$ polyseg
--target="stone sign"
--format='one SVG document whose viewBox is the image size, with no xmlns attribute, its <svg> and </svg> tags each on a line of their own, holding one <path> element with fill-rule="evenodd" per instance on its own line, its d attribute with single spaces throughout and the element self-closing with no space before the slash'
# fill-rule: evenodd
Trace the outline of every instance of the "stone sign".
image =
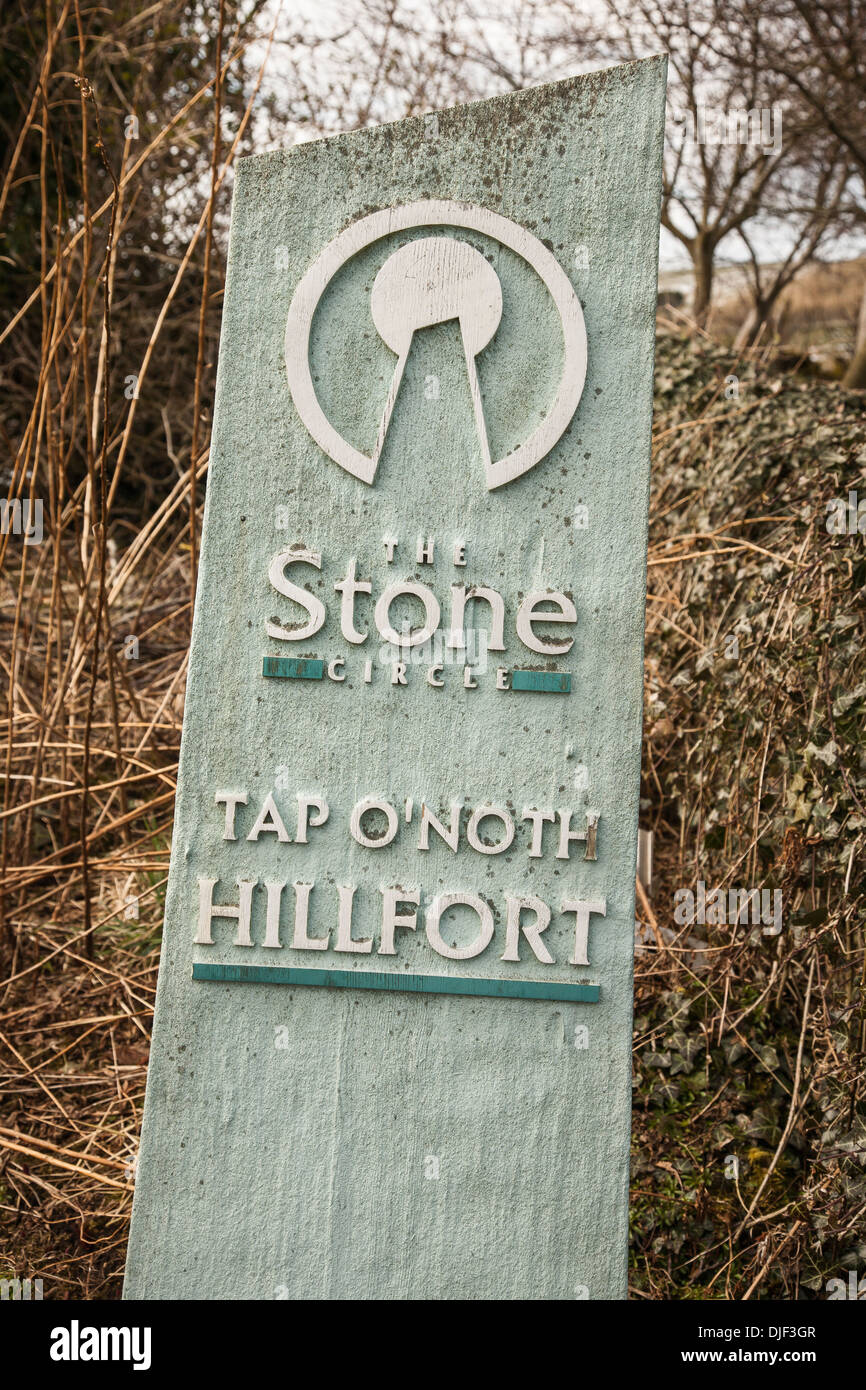
<svg viewBox="0 0 866 1390">
<path fill-rule="evenodd" d="M 127 1271 L 126 1297 L 281 1299 L 619 1298 L 625 1296 L 632 972 L 651 396 L 665 64 L 656 58 L 534 90 L 246 160 L 237 170 L 213 437 L 156 1016 Z"/>
</svg>

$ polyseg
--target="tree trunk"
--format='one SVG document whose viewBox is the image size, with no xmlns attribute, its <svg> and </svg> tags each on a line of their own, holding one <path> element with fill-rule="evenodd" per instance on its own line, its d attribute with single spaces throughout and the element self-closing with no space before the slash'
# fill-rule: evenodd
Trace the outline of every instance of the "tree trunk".
<svg viewBox="0 0 866 1390">
<path fill-rule="evenodd" d="M 692 305 L 692 315 L 699 324 L 703 324 L 708 316 L 711 305 L 712 295 L 714 263 L 714 245 L 702 236 L 696 236 L 691 249 L 694 274 L 694 293 Z"/>
<path fill-rule="evenodd" d="M 754 301 L 736 335 L 733 344 L 733 350 L 740 351 L 753 344 L 766 318 L 766 311 Z"/>
<path fill-rule="evenodd" d="M 854 355 L 842 382 L 844 387 L 866 389 L 866 288 L 865 286 L 861 302 L 857 333 L 855 343 Z"/>
<path fill-rule="evenodd" d="M 753 296 L 751 309 L 737 333 L 734 344 L 735 350 L 741 350 L 753 346 L 759 337 L 762 330 L 769 319 L 776 302 L 784 286 L 780 284 L 771 289 L 767 295 L 759 297 Z"/>
</svg>

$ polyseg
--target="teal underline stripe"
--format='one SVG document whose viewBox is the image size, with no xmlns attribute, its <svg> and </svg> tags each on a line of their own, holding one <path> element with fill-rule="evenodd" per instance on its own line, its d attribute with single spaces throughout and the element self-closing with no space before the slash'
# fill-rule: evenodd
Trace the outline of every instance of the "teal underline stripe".
<svg viewBox="0 0 866 1390">
<path fill-rule="evenodd" d="M 263 659 L 263 676 L 267 678 L 300 679 L 322 680 L 324 675 L 324 661 L 320 659 L 303 659 L 269 656 L 265 655 Z"/>
<path fill-rule="evenodd" d="M 377 972 L 195 962 L 193 966 L 193 980 L 232 983 L 251 983 L 338 988 L 354 988 L 450 995 L 465 995 L 501 998 L 553 1000 L 564 1002 L 594 1003 L 599 1001 L 600 986 L 593 984 L 572 984 L 534 980 L 515 980 L 468 977 L 435 976 Z"/>
<path fill-rule="evenodd" d="M 543 693 L 571 693 L 571 673 L 525 670 L 514 670 L 512 674 L 511 689 L 517 691 L 527 691 Z"/>
<path fill-rule="evenodd" d="M 323 680 L 325 671 L 324 659 L 312 658 L 294 658 L 270 656 L 265 655 L 263 659 L 262 673 L 265 678 L 304 680 Z M 511 687 L 512 691 L 571 694 L 571 673 L 517 669 L 512 672 Z"/>
</svg>

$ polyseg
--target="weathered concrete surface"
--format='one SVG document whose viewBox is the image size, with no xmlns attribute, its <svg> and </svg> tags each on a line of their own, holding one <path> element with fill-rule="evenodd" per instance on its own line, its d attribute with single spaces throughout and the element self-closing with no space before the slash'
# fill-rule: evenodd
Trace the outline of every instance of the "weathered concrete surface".
<svg viewBox="0 0 866 1390">
<path fill-rule="evenodd" d="M 247 160 L 238 167 L 210 473 L 157 1008 L 127 1272 L 127 1298 L 616 1298 L 625 1297 L 632 967 L 651 392 L 665 62 L 654 60 L 439 114 L 437 135 L 418 119 Z M 547 243 L 571 277 L 583 305 L 589 346 L 587 382 L 572 425 L 552 453 L 525 476 L 491 494 L 485 490 L 463 360 L 453 323 L 416 335 L 376 483 L 367 488 L 323 455 L 296 416 L 286 383 L 282 341 L 292 291 L 314 258 L 349 223 L 377 208 L 434 197 L 480 203 L 522 224 Z M 557 904 L 564 894 L 607 898 L 607 919 L 592 926 L 590 970 L 557 965 L 558 977 L 600 981 L 602 1001 L 588 1005 L 193 982 L 193 959 L 237 960 L 231 921 L 213 925 L 219 952 L 194 946 L 198 875 L 222 878 L 217 901 L 237 901 L 236 877 L 312 882 L 324 912 L 339 883 L 360 884 L 355 937 L 374 934 L 379 884 L 420 883 L 423 895 L 456 887 L 487 893 L 496 906 L 504 883 Z M 495 692 L 491 679 L 472 692 L 421 686 L 362 685 L 358 664 L 379 647 L 347 648 L 333 586 L 351 555 L 375 589 L 412 575 L 446 598 L 451 582 L 495 584 L 507 597 L 508 666 L 522 665 L 513 643 L 514 604 L 530 587 L 551 585 L 571 592 L 578 611 L 577 644 L 560 666 L 574 672 L 570 697 Z M 527 860 L 525 832 L 502 857 L 436 848 L 421 863 L 410 836 L 372 855 L 344 833 L 351 805 L 368 793 L 394 799 L 508 803 L 517 817 L 525 804 L 600 808 L 599 862 Z M 561 346 L 544 290 L 513 254 L 468 237 L 491 256 L 504 288 L 503 326 L 477 363 L 495 452 L 512 447 L 550 404 Z M 368 321 L 371 281 L 393 244 L 363 251 L 327 292 L 314 325 L 312 359 L 322 406 L 351 442 L 369 450 L 394 361 Z M 307 846 L 225 841 L 215 791 L 248 789 L 251 805 L 272 789 L 282 766 L 287 793 L 326 791 L 332 819 Z M 263 625 L 289 608 L 266 581 L 271 556 L 297 540 L 323 552 L 323 570 L 294 574 L 329 606 L 326 628 L 299 648 L 267 639 Z M 351 658 L 346 685 L 262 680 L 264 654 Z M 444 560 L 426 573 L 412 553 L 418 534 L 465 539 L 469 566 L 459 574 Z M 421 929 L 402 933 L 400 969 L 429 967 Z M 398 565 L 383 565 L 382 537 L 404 540 Z M 296 964 L 361 964 L 328 951 Z M 508 968 L 488 957 L 462 965 L 493 975 Z M 574 789 L 577 764 L 589 769 L 586 797 Z M 256 946 L 243 959 L 271 963 L 275 955 Z M 288 530 L 275 530 L 277 507 L 288 508 Z M 575 1047 L 577 1025 L 588 1026 L 587 1047 Z M 550 931 L 558 963 L 566 938 Z"/>
</svg>

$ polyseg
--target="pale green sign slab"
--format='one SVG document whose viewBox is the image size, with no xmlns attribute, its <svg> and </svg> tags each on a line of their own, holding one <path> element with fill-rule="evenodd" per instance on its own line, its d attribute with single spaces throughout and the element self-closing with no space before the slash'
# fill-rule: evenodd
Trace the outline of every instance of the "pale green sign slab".
<svg viewBox="0 0 866 1390">
<path fill-rule="evenodd" d="M 155 1024 L 125 1287 L 126 1297 L 209 1299 L 624 1298 L 626 1291 L 631 1005 L 651 400 L 665 68 L 657 58 L 507 97 L 243 161 L 237 171 L 212 449 Z"/>
</svg>

